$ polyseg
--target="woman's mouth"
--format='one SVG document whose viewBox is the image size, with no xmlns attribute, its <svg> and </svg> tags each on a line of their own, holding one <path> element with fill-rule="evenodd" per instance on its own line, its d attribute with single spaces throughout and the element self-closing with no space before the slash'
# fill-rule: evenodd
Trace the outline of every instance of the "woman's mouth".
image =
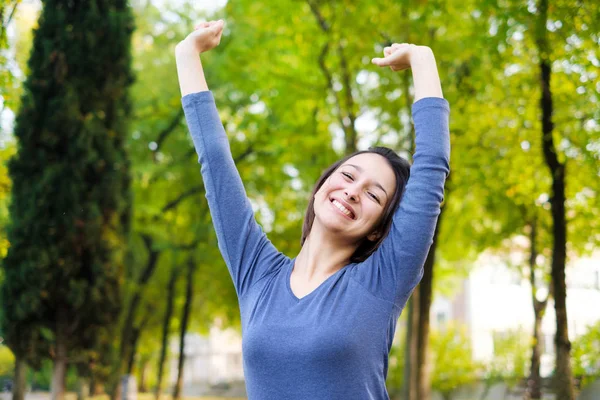
<svg viewBox="0 0 600 400">
<path fill-rule="evenodd" d="M 331 202 L 340 212 L 346 216 L 351 219 L 355 219 L 355 214 L 345 206 L 341 203 L 335 199 L 332 199 Z"/>
</svg>

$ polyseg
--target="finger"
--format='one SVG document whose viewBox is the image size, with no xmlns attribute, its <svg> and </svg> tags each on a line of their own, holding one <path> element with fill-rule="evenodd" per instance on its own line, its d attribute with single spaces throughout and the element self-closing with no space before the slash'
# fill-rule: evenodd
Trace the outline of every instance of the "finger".
<svg viewBox="0 0 600 400">
<path fill-rule="evenodd" d="M 384 51 L 384 56 L 387 56 L 392 53 L 392 48 L 390 47 L 385 47 L 383 53 Z"/>
<path fill-rule="evenodd" d="M 210 23 L 208 22 L 204 22 L 197 24 L 194 26 L 194 30 L 196 30 L 202 28 L 206 28 L 210 26 Z"/>
<path fill-rule="evenodd" d="M 386 66 L 390 65 L 391 61 L 390 58 L 386 57 L 387 58 L 374 58 L 371 60 L 373 64 L 380 66 Z"/>
<path fill-rule="evenodd" d="M 391 46 L 395 49 L 407 46 L 410 44 L 406 43 L 403 43 L 397 44 L 399 43 L 395 43 Z"/>
</svg>

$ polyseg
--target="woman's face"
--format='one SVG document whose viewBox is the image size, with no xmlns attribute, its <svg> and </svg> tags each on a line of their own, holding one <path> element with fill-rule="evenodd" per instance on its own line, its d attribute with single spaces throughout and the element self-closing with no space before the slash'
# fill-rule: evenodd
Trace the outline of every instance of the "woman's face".
<svg viewBox="0 0 600 400">
<path fill-rule="evenodd" d="M 374 153 L 362 153 L 351 158 L 341 165 L 324 183 L 315 195 L 314 207 L 315 221 L 327 230 L 343 236 L 351 243 L 357 243 L 366 237 L 370 240 L 377 240 L 377 232 L 373 231 L 378 224 L 387 203 L 392 200 L 396 185 L 394 172 L 384 157 Z"/>
</svg>

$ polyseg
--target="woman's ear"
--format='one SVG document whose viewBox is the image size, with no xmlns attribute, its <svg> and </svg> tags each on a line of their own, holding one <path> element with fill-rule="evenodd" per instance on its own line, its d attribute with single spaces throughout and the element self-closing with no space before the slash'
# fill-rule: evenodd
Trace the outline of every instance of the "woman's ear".
<svg viewBox="0 0 600 400">
<path fill-rule="evenodd" d="M 376 241 L 381 237 L 381 233 L 377 231 L 375 231 L 373 232 L 367 236 L 367 240 L 372 241 L 370 242 L 374 242 Z"/>
</svg>

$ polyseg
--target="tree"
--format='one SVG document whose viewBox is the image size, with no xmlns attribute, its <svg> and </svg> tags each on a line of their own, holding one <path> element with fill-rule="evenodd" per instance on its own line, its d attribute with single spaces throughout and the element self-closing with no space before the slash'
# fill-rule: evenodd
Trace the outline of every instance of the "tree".
<svg viewBox="0 0 600 400">
<path fill-rule="evenodd" d="M 553 239 L 551 265 L 552 285 L 556 317 L 556 359 L 555 386 L 557 398 L 570 400 L 575 398 L 570 355 L 571 344 L 569 340 L 566 300 L 566 286 L 565 273 L 568 244 L 576 248 L 582 231 L 586 233 L 595 223 L 591 221 L 586 222 L 584 230 L 578 227 L 573 239 L 571 227 L 578 212 L 576 203 L 580 202 L 569 199 L 572 186 L 584 190 L 597 186 L 597 182 L 583 183 L 567 171 L 573 168 L 586 168 L 592 163 L 591 173 L 597 173 L 597 154 L 587 143 L 598 142 L 598 130 L 581 124 L 578 119 L 588 120 L 598 109 L 590 110 L 591 114 L 585 115 L 587 109 L 573 109 L 573 103 L 598 102 L 598 92 L 592 88 L 589 92 L 585 86 L 578 86 L 574 92 L 579 95 L 576 101 L 570 102 L 561 96 L 570 85 L 586 84 L 588 61 L 582 57 L 580 49 L 587 45 L 596 46 L 590 43 L 582 29 L 589 27 L 599 28 L 597 17 L 600 11 L 599 6 L 583 7 L 585 3 L 571 2 L 551 4 L 546 0 L 540 0 L 535 5 L 531 24 L 537 57 L 539 92 L 539 113 L 541 124 L 541 148 L 551 179 L 550 204 Z M 556 67 L 556 61 L 560 60 L 564 63 L 568 59 L 570 63 L 584 66 L 579 71 L 579 82 L 575 83 L 569 71 Z M 571 50 L 573 39 L 586 37 L 576 44 L 572 56 L 564 53 Z M 598 201 L 587 202 L 588 212 L 597 210 Z M 577 10 L 571 18 L 560 18 L 567 10 L 573 9 Z M 592 74 L 593 79 L 598 79 L 597 74 Z M 564 21 L 564 30 L 559 31 Z M 577 176 L 582 176 L 580 169 Z M 555 95 L 561 99 L 556 101 Z"/>
<path fill-rule="evenodd" d="M 551 72 L 551 49 L 547 37 L 548 9 L 548 0 L 540 0 L 537 5 L 539 15 L 535 33 L 539 59 L 541 94 L 540 102 L 542 126 L 542 146 L 544 157 L 552 179 L 552 187 L 550 204 L 553 222 L 553 234 L 554 240 L 552 258 L 552 278 L 556 319 L 556 334 L 555 338 L 556 350 L 556 371 L 555 375 L 557 396 L 562 399 L 571 400 L 575 398 L 572 371 L 570 363 L 570 346 L 566 302 L 566 280 L 565 273 L 567 236 L 566 238 L 565 187 L 565 163 L 559 160 L 553 132 L 553 106 L 552 91 L 550 86 Z"/>
<path fill-rule="evenodd" d="M 2 301 L 5 312 L 3 323 L 8 343 L 18 349 L 24 340 L 17 331 L 37 332 L 49 348 L 49 353 L 35 351 L 34 358 L 52 357 L 54 361 L 52 388 L 53 399 L 62 397 L 67 362 L 86 355 L 85 351 L 94 347 L 100 331 L 112 325 L 120 307 L 120 288 L 128 233 L 131 200 L 129 192 L 129 162 L 123 145 L 129 106 L 127 88 L 132 81 L 130 66 L 130 41 L 133 25 L 129 7 L 123 1 L 105 1 L 86 5 L 65 1 L 46 1 L 35 35 L 21 107 L 16 121 L 15 134 L 19 149 L 8 165 L 13 185 L 10 208 L 11 220 L 8 231 L 10 247 L 4 263 L 5 280 L 2 289 Z M 18 326 L 18 331 L 6 329 Z"/>
</svg>

